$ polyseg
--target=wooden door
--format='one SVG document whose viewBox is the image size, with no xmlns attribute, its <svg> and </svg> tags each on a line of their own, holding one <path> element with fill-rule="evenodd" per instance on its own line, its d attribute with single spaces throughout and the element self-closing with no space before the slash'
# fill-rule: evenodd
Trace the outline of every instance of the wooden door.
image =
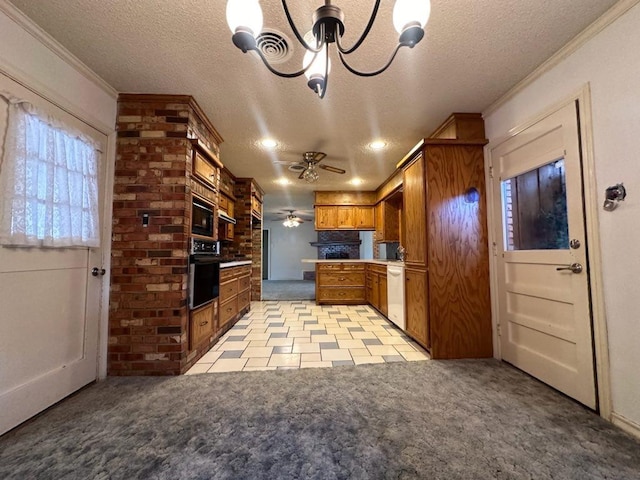
<svg viewBox="0 0 640 480">
<path fill-rule="evenodd" d="M 379 274 L 379 309 L 386 317 L 388 314 L 388 301 L 387 282 L 387 278 L 386 274 Z"/>
<path fill-rule="evenodd" d="M 91 276 L 92 267 L 102 268 L 102 248 L 43 249 L 39 248 L 0 248 L 0 305 L 2 309 L 0 325 L 0 428 L 0 435 L 91 382 L 97 378 L 98 337 L 102 288 L 108 288 L 108 275 Z M 0 89 L 29 102 L 102 144 L 102 152 L 106 151 L 107 137 L 18 84 L 0 74 Z M 99 185 L 100 225 L 103 225 L 106 156 L 103 152 L 100 159 Z M 0 99 L 0 131 L 5 131 L 7 103 Z M 110 240 L 103 238 L 102 243 Z"/>
<path fill-rule="evenodd" d="M 416 269 L 407 267 L 405 270 L 405 287 L 406 329 L 407 333 L 419 343 L 426 348 L 430 348 L 430 333 L 428 311 L 427 271 L 422 269 Z"/>
<path fill-rule="evenodd" d="M 404 200 L 403 211 L 404 216 L 403 223 L 404 232 L 403 237 L 405 251 L 405 261 L 407 265 L 426 267 L 426 197 L 424 175 L 425 171 L 423 154 L 421 154 L 405 168 L 403 174 L 403 202 Z"/>
<path fill-rule="evenodd" d="M 503 212 L 498 217 L 496 237 L 502 240 L 498 242 L 499 317 L 500 339 L 503 359 L 592 408 L 596 407 L 596 397 L 589 286 L 589 271 L 585 230 L 579 132 L 578 127 L 577 104 L 572 103 L 492 149 L 491 155 L 496 177 L 493 183 L 496 212 Z"/>
</svg>

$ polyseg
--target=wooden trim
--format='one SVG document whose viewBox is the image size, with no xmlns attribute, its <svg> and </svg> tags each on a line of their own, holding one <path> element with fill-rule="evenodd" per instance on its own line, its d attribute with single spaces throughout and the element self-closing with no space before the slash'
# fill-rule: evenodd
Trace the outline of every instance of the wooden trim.
<svg viewBox="0 0 640 480">
<path fill-rule="evenodd" d="M 483 146 L 489 143 L 487 139 L 477 140 L 469 140 L 447 139 L 427 138 L 423 140 L 423 146 L 432 145 L 454 145 L 463 146 L 467 145 L 472 146 Z"/>
<path fill-rule="evenodd" d="M 640 439 L 640 424 L 636 423 L 633 421 L 615 412 L 611 413 L 611 421 L 612 423 L 626 432 Z"/>
<path fill-rule="evenodd" d="M 219 168 L 224 168 L 224 166 L 216 155 L 202 142 L 198 139 L 190 139 L 191 142 L 194 148 L 198 150 L 212 163 Z"/>
<path fill-rule="evenodd" d="M 619 0 L 616 4 L 549 58 L 526 77 L 514 86 L 505 94 L 482 112 L 484 117 L 488 116 L 512 99 L 539 78 L 556 66 L 569 57 L 593 38 L 623 15 L 629 10 L 637 4 L 640 0 Z"/>
<path fill-rule="evenodd" d="M 409 161 L 413 159 L 420 150 L 422 150 L 425 140 L 421 139 L 415 146 L 396 164 L 396 168 L 401 168 L 405 166 Z"/>
<path fill-rule="evenodd" d="M 208 117 L 198 104 L 194 97 L 190 96 L 189 104 L 199 118 L 205 125 L 214 138 L 215 142 L 219 145 L 224 141 L 222 137 L 210 121 Z"/>
</svg>

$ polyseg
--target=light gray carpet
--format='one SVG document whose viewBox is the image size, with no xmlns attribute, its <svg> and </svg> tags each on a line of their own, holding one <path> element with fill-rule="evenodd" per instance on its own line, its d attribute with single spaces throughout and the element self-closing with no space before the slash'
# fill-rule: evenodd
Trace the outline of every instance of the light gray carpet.
<svg viewBox="0 0 640 480">
<path fill-rule="evenodd" d="M 579 405 L 507 365 L 492 360 L 478 361 L 420 362 L 317 369 L 209 374 L 168 378 L 113 378 L 85 389 L 28 424 L 0 438 L 0 479 L 461 479 L 640 479 L 640 443 Z"/>
<path fill-rule="evenodd" d="M 315 300 L 315 281 L 301 280 L 262 280 L 262 300 Z"/>
</svg>

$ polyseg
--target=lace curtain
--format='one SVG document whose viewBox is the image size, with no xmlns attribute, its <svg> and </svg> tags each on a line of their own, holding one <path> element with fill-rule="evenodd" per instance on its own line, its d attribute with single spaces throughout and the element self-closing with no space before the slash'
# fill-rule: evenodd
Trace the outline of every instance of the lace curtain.
<svg viewBox="0 0 640 480">
<path fill-rule="evenodd" d="M 97 143 L 60 121 L 46 114 L 30 104 L 0 92 L 0 96 L 8 102 L 8 118 L 0 174 L 0 244 L 22 246 L 68 247 L 72 246 L 99 247 L 98 169 L 99 153 Z"/>
</svg>

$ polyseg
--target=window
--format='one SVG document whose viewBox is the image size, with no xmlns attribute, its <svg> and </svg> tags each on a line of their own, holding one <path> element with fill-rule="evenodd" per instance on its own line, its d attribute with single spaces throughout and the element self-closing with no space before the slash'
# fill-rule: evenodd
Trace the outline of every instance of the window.
<svg viewBox="0 0 640 480">
<path fill-rule="evenodd" d="M 569 249 L 569 240 L 565 172 L 564 160 L 561 158 L 533 170 L 503 181 L 502 186 L 505 226 L 505 250 Z"/>
<path fill-rule="evenodd" d="M 98 202 L 98 168 L 99 154 L 98 145 L 91 139 L 26 102 L 0 94 L 0 98 L 8 103 L 8 118 L 0 174 L 0 245 L 61 247 L 78 246 L 99 247 Z"/>
</svg>

